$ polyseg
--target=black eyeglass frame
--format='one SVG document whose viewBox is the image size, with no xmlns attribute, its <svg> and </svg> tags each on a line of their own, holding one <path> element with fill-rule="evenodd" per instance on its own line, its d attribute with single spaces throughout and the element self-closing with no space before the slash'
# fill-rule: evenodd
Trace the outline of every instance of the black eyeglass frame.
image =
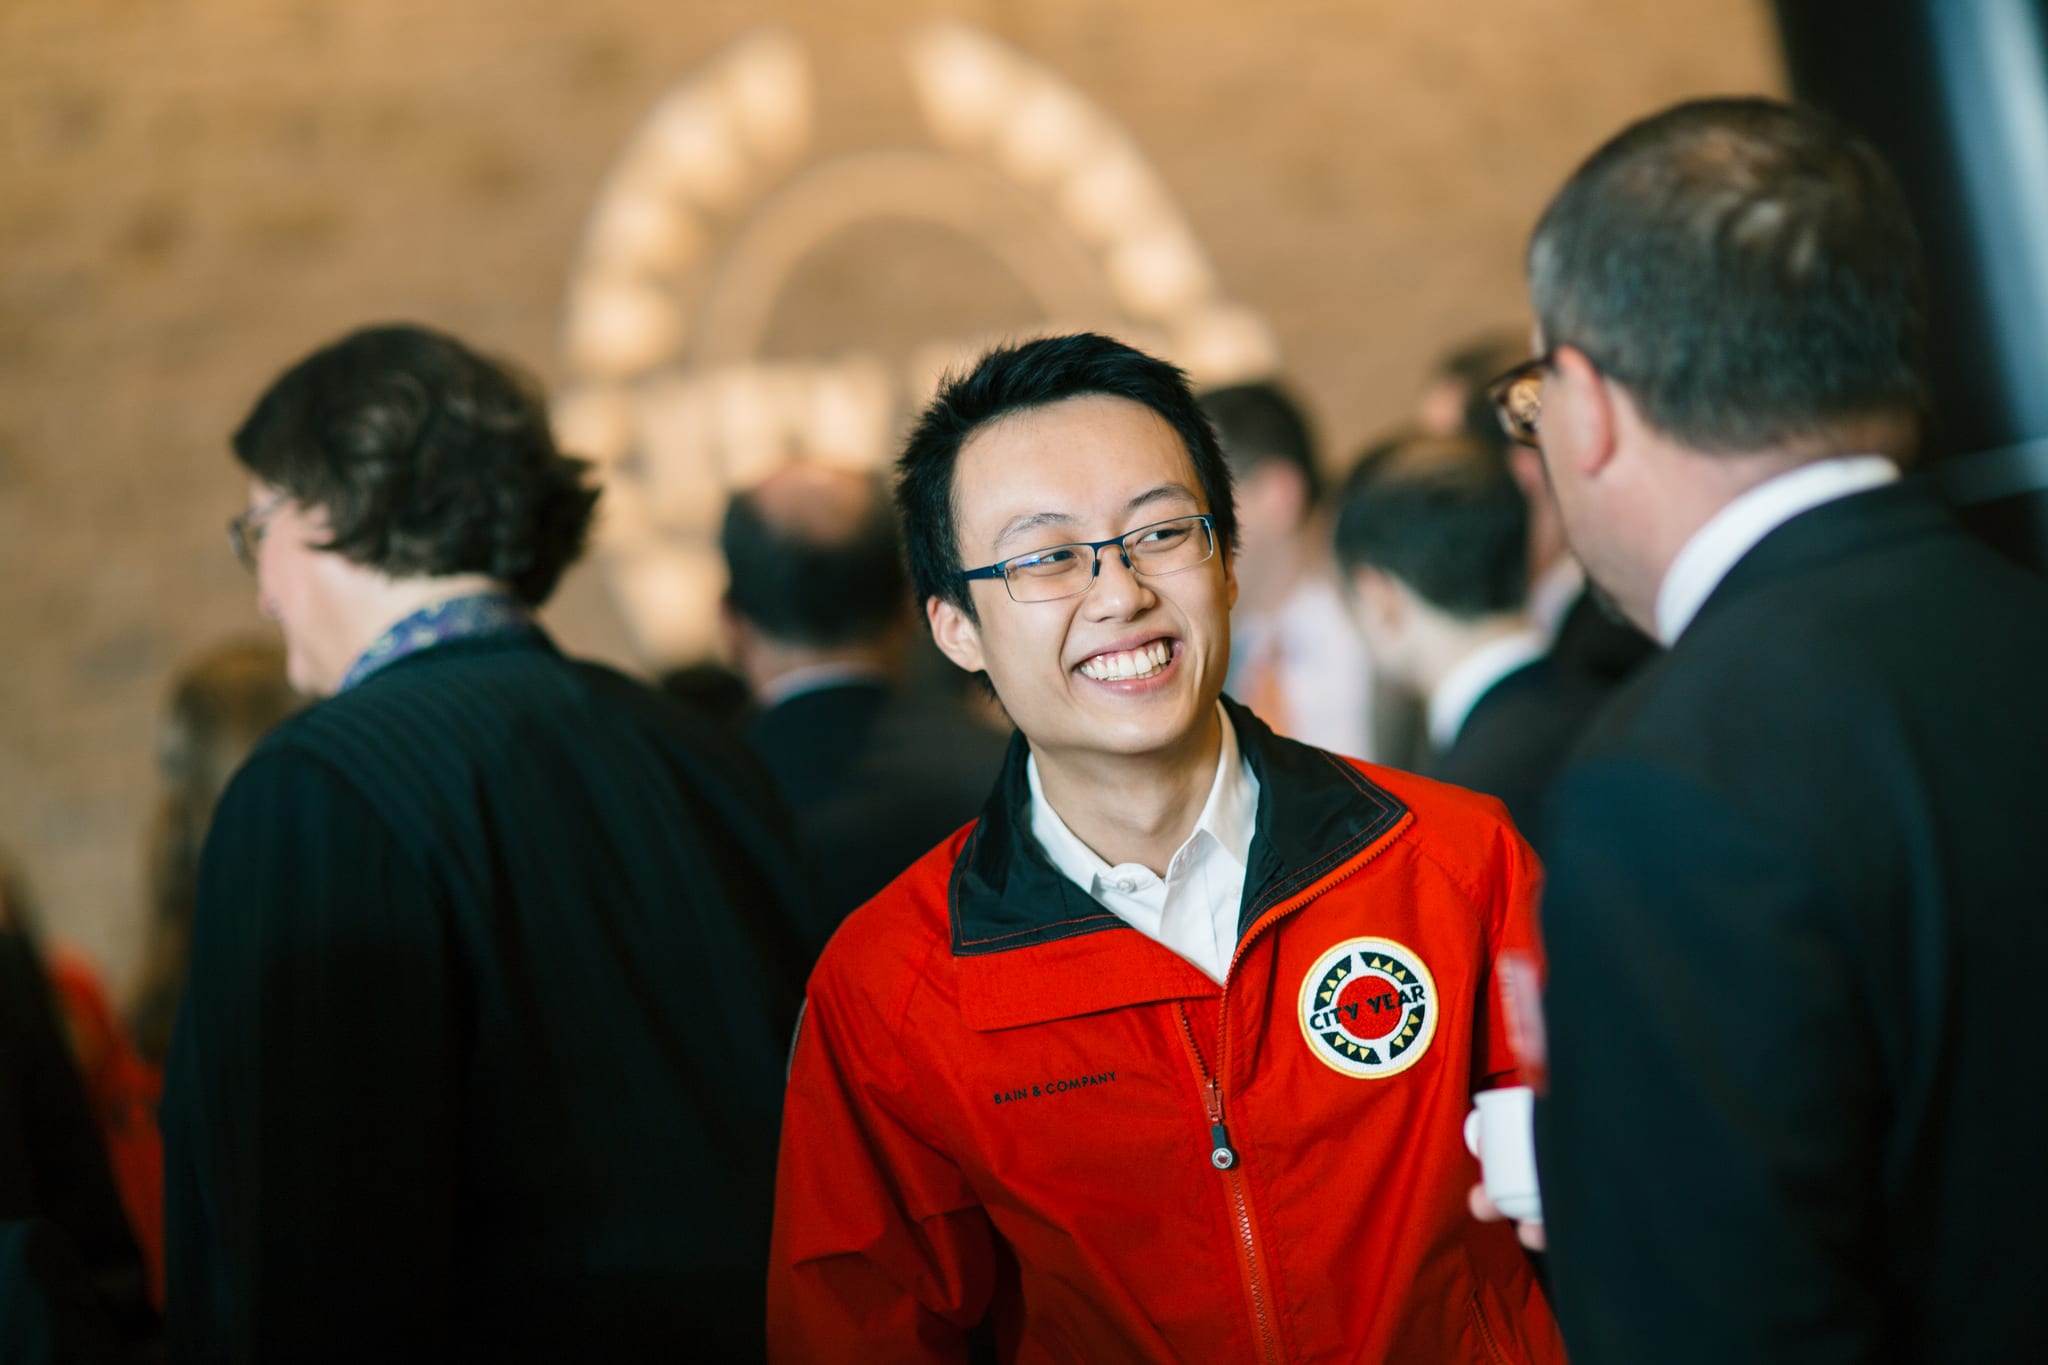
<svg viewBox="0 0 2048 1365">
<path fill-rule="evenodd" d="M 265 502 L 246 510 L 229 519 L 226 527 L 231 549 L 245 570 L 254 573 L 256 568 L 255 554 L 263 535 L 267 521 L 290 499 L 288 493 L 280 492 Z"/>
<path fill-rule="evenodd" d="M 1012 600 L 1022 605 L 1061 600 L 1085 594 L 1099 577 L 1102 551 L 1112 545 L 1118 548 L 1125 565 L 1134 575 L 1149 578 L 1163 577 L 1193 569 L 1212 560 L 1217 553 L 1217 540 L 1212 513 L 1198 513 L 1164 519 L 1100 541 L 1060 543 L 1037 548 L 978 568 L 963 571 L 957 576 L 961 582 L 1001 578 Z M 1089 574 L 1081 588 L 1051 597 L 1026 599 L 1018 598 L 1008 570 L 1019 561 L 1034 559 L 1060 550 L 1088 550 L 1092 557 Z M 1138 568 L 1130 554 L 1129 543 L 1147 533 L 1183 522 L 1199 523 L 1209 548 L 1202 558 L 1176 568 L 1154 573 Z"/>
</svg>

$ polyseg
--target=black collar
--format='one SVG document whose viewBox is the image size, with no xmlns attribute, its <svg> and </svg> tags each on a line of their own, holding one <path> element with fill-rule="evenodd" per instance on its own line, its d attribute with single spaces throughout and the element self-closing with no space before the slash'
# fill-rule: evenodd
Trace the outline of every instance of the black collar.
<svg viewBox="0 0 2048 1365">
<path fill-rule="evenodd" d="M 1226 697 L 1223 701 L 1241 750 L 1259 781 L 1260 791 L 1239 922 L 1241 935 L 1267 909 L 1314 882 L 1391 830 L 1407 812 L 1404 804 L 1338 756 L 1276 735 L 1248 710 Z M 1028 745 L 1021 731 L 1013 737 L 1001 779 L 955 864 L 949 890 L 953 953 L 960 957 L 983 955 L 1125 926 L 1124 922 L 1059 872 L 1029 832 Z"/>
</svg>

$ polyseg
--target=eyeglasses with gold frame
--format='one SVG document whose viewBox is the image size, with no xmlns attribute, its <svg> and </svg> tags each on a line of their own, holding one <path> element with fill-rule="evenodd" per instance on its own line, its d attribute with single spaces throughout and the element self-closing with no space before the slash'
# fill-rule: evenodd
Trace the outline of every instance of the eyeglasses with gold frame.
<svg viewBox="0 0 2048 1365">
<path fill-rule="evenodd" d="M 227 532 L 230 545 L 237 559 L 246 570 L 253 573 L 256 567 L 256 551 L 261 542 L 267 521 L 288 501 L 288 494 L 279 492 L 270 499 L 235 516 L 227 522 Z"/>
</svg>

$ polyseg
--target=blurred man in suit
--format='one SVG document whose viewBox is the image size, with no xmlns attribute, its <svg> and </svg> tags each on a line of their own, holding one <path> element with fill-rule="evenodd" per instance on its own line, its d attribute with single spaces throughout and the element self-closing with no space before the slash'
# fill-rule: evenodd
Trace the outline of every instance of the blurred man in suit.
<svg viewBox="0 0 2048 1365">
<path fill-rule="evenodd" d="M 1323 485 L 1307 420 L 1297 402 L 1278 384 L 1258 381 L 1212 390 L 1200 396 L 1202 411 L 1214 425 L 1236 486 L 1240 534 L 1236 566 L 1240 594 L 1232 614 L 1233 648 L 1227 688 L 1282 735 L 1344 755 L 1377 760 L 1373 659 L 1343 604 L 1328 555 L 1327 522 L 1319 512 Z M 1402 737 L 1414 727 L 1395 724 Z"/>
<path fill-rule="evenodd" d="M 1618 694 L 1555 785 L 1546 817 L 1549 1097 L 1537 1124 L 1556 1303 L 1575 1362 L 2018 1360 L 2038 1349 L 2037 1287 L 2048 1277 L 2048 1164 L 2039 1159 L 2048 1090 L 2011 1052 L 2037 1026 L 2040 965 L 2048 956 L 2042 758 L 2048 754 L 2048 586 L 1971 540 L 1900 466 L 1914 451 L 1922 399 L 1923 287 L 1916 238 L 1900 190 L 1877 154 L 1823 115 L 1758 99 L 1687 103 L 1625 129 L 1581 166 L 1544 213 L 1529 247 L 1530 287 L 1546 350 L 1497 388 L 1507 426 L 1541 448 L 1573 546 L 1595 582 L 1669 649 Z"/>
<path fill-rule="evenodd" d="M 1545 636 L 1526 615 L 1528 505 L 1500 459 L 1468 434 L 1396 437 L 1367 451 L 1336 497 L 1335 555 L 1383 676 L 1413 690 L 1427 702 L 1428 775 L 1499 797 L 1525 833 L 1531 832 L 1541 794 L 1604 696 L 1604 689 L 1561 665 L 1547 650 Z"/>
<path fill-rule="evenodd" d="M 1534 449 L 1504 440 L 1487 389 L 1490 381 L 1529 356 L 1528 332 L 1494 331 L 1469 340 L 1440 357 L 1418 403 L 1417 423 L 1432 435 L 1467 434 L 1495 450 L 1524 496 L 1528 511 L 1526 615 L 1542 635 L 1559 669 L 1609 685 L 1625 678 L 1657 651 L 1654 642 L 1625 620 L 1589 588 L 1583 568 L 1571 551 L 1541 459 Z"/>
<path fill-rule="evenodd" d="M 760 706 L 746 733 L 797 818 L 800 839 L 813 861 L 822 896 L 807 924 L 814 956 L 842 919 L 921 855 L 978 813 L 1000 770 L 1008 739 L 980 721 L 953 695 L 906 697 L 903 678 L 911 634 L 910 597 L 893 510 L 876 479 L 813 463 L 797 462 L 731 499 L 720 536 L 731 579 L 722 612 L 730 652 Z"/>
</svg>

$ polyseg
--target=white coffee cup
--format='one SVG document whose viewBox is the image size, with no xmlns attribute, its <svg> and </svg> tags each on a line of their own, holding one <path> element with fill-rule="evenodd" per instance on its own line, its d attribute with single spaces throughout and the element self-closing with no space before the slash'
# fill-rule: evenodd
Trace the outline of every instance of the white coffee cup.
<svg viewBox="0 0 2048 1365">
<path fill-rule="evenodd" d="M 1480 1160 L 1486 1194 L 1507 1218 L 1520 1222 L 1541 1222 L 1542 1215 L 1533 1139 L 1533 1091 L 1524 1085 L 1481 1092 L 1474 1096 L 1475 1109 L 1466 1117 L 1464 1131 L 1467 1148 Z"/>
</svg>

